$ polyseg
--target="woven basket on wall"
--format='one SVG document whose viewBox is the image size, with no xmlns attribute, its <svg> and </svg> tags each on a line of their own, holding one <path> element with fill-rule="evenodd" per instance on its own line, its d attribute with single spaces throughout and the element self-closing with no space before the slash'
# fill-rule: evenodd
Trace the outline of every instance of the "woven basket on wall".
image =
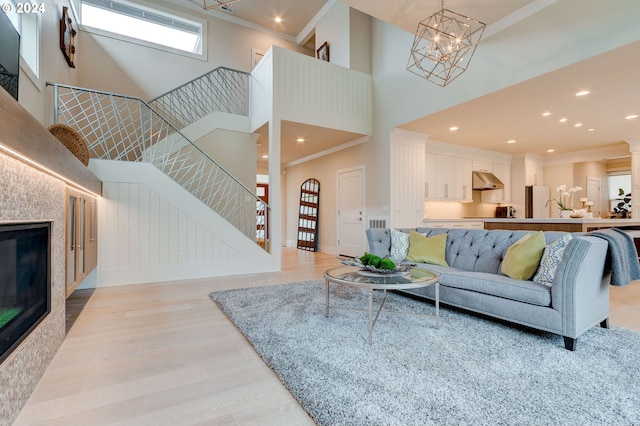
<svg viewBox="0 0 640 426">
<path fill-rule="evenodd" d="M 64 146 L 86 166 L 89 164 L 89 154 L 86 143 L 78 133 L 70 127 L 63 124 L 52 124 L 48 129 Z"/>
</svg>

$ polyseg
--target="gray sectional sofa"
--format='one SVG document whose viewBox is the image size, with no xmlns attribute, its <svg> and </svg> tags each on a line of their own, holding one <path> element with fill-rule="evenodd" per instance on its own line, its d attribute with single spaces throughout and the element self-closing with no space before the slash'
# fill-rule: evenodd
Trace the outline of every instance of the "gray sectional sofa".
<svg viewBox="0 0 640 426">
<path fill-rule="evenodd" d="M 501 273 L 501 264 L 508 248 L 529 231 L 426 228 L 413 229 L 429 238 L 446 232 L 447 236 L 445 255 L 448 266 L 425 264 L 424 267 L 440 274 L 440 299 L 442 303 L 563 336 L 565 347 L 569 350 L 575 350 L 578 337 L 591 327 L 597 325 L 608 328 L 610 271 L 605 268 L 608 245 L 604 239 L 583 235 L 574 236 L 566 246 L 551 287 L 531 281 L 515 280 Z M 366 232 L 371 253 L 384 257 L 390 254 L 391 242 L 390 229 L 368 229 Z M 420 297 L 434 299 L 434 288 L 430 286 L 422 289 L 404 291 Z M 566 232 L 544 232 L 547 244 L 566 235 Z M 410 229 L 400 229 L 408 233 Z"/>
</svg>

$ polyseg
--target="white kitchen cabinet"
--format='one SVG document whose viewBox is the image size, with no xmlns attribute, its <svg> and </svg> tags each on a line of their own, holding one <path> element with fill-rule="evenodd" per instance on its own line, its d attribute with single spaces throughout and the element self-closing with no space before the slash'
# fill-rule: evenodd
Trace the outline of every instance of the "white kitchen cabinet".
<svg viewBox="0 0 640 426">
<path fill-rule="evenodd" d="M 454 195 L 457 200 L 467 202 L 472 202 L 472 161 L 471 159 L 457 158 L 455 166 L 456 170 L 455 191 Z"/>
<path fill-rule="evenodd" d="M 473 171 L 477 171 L 488 172 L 493 173 L 493 164 L 494 163 L 485 161 L 474 160 L 472 161 Z"/>
<path fill-rule="evenodd" d="M 436 155 L 436 179 L 435 198 L 443 200 L 455 200 L 455 196 L 456 192 L 455 188 L 456 182 L 456 159 L 455 157 L 440 155 Z"/>
<path fill-rule="evenodd" d="M 543 167 L 535 164 L 525 164 L 525 185 L 543 185 Z"/>
<path fill-rule="evenodd" d="M 492 172 L 504 185 L 504 189 L 498 190 L 492 190 L 482 191 L 482 203 L 511 203 L 511 166 L 509 165 L 497 163 L 492 163 Z"/>
<path fill-rule="evenodd" d="M 431 199 L 436 198 L 435 192 L 436 188 L 437 167 L 437 163 L 436 154 L 432 153 L 426 153 L 425 158 L 425 174 L 424 197 L 426 199 Z"/>
<path fill-rule="evenodd" d="M 472 160 L 444 155 L 430 153 L 426 153 L 425 158 L 425 199 L 431 200 L 452 201 L 472 201 Z"/>
</svg>

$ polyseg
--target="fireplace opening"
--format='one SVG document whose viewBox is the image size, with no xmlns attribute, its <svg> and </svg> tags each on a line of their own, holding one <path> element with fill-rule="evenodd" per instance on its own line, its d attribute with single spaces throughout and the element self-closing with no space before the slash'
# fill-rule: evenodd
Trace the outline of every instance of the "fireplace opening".
<svg viewBox="0 0 640 426">
<path fill-rule="evenodd" d="M 4 224 L 0 225 L 0 364 L 6 359 L 49 313 L 51 308 L 51 222 Z"/>
</svg>

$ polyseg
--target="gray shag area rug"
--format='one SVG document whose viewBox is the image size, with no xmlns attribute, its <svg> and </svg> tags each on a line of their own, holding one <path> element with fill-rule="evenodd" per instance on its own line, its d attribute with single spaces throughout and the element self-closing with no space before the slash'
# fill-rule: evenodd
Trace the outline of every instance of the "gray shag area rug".
<svg viewBox="0 0 640 426">
<path fill-rule="evenodd" d="M 314 281 L 281 285 L 214 292 L 210 295 L 315 421 L 321 425 L 623 425 L 640 424 L 640 333 L 616 327 L 607 330 L 595 327 L 580 337 L 575 352 L 565 350 L 560 336 L 520 328 L 455 310 L 441 308 L 441 327 L 436 330 L 434 318 L 386 314 L 386 309 L 434 314 L 434 304 L 390 293 L 373 333 L 373 343 L 369 346 L 366 312 L 334 310 L 325 318 L 324 281 Z M 331 285 L 331 305 L 367 307 L 367 293 L 348 287 Z"/>
</svg>

